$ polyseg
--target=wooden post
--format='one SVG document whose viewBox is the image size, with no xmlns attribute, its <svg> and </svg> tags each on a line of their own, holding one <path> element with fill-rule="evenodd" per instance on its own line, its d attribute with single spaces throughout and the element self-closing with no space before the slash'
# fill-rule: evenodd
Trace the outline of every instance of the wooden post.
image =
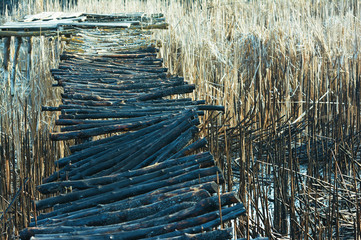
<svg viewBox="0 0 361 240">
<path fill-rule="evenodd" d="M 16 72 L 17 61 L 18 59 L 20 47 L 22 42 L 22 38 L 20 37 L 16 37 L 15 40 L 15 50 L 13 58 L 13 63 L 12 70 L 10 78 L 11 82 L 11 96 L 14 96 L 15 90 Z"/>
<path fill-rule="evenodd" d="M 32 52 L 32 37 L 27 37 L 27 55 L 28 53 L 27 58 L 27 84 L 31 83 L 30 82 L 31 68 L 32 64 L 32 60 L 31 56 Z"/>
<path fill-rule="evenodd" d="M 30 82 L 31 78 L 32 60 L 32 37 L 27 37 L 27 65 L 26 86 L 27 86 L 26 93 L 28 99 L 27 100 L 27 104 L 31 105 L 32 100 L 30 91 L 31 89 Z"/>
<path fill-rule="evenodd" d="M 4 79 L 5 85 L 8 82 L 9 68 L 10 49 L 11 38 L 12 37 L 8 37 L 4 38 L 4 57 L 3 61 L 4 75 Z"/>
</svg>

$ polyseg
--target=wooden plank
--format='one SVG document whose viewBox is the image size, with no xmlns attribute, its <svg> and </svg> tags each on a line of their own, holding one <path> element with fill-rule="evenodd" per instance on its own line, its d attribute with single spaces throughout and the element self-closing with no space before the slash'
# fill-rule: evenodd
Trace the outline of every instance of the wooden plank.
<svg viewBox="0 0 361 240">
<path fill-rule="evenodd" d="M 43 12 L 38 14 L 32 15 L 28 15 L 24 17 L 24 22 L 30 22 L 42 20 L 58 19 L 62 19 L 77 18 L 83 15 L 85 13 L 81 12 L 70 13 L 60 12 Z"/>
<path fill-rule="evenodd" d="M 7 22 L 1 26 L 1 28 L 10 27 L 14 27 L 12 26 L 18 27 L 39 26 L 50 24 L 56 24 L 67 23 L 71 23 L 77 21 L 82 21 L 86 19 L 83 17 L 78 17 L 80 18 L 68 19 L 59 19 L 61 20 L 54 19 L 47 21 L 43 21 L 25 22 Z"/>
<path fill-rule="evenodd" d="M 83 15 L 89 17 L 87 18 L 100 19 L 107 19 L 105 18 L 111 19 L 109 18 L 118 19 L 141 19 L 158 18 L 162 18 L 164 15 L 160 13 L 151 14 L 147 14 L 142 12 L 137 12 L 135 13 L 123 13 L 105 14 L 98 14 L 90 13 L 86 13 Z"/>
<path fill-rule="evenodd" d="M 134 25 L 135 26 L 139 23 L 133 22 L 104 23 L 76 22 L 72 20 L 55 20 L 57 21 L 37 22 L 32 23 L 14 22 L 8 23 L 2 26 L 0 26 L 0 30 L 5 31 L 27 30 L 29 31 L 52 30 L 58 30 L 61 26 L 69 28 L 73 27 L 90 28 L 128 28 Z M 80 18 L 76 20 L 81 20 Z"/>
<path fill-rule="evenodd" d="M 1 26 L 0 27 L 1 30 L 22 29 L 26 29 L 30 30 L 37 29 L 55 29 L 62 25 L 70 25 L 75 22 L 83 21 L 87 18 L 83 17 L 79 17 L 79 18 L 68 19 L 54 20 L 46 21 L 26 22 L 8 22 Z"/>
<path fill-rule="evenodd" d="M 73 29 L 63 30 L 62 31 L 56 30 L 47 30 L 41 31 L 37 29 L 32 30 L 34 31 L 25 31 L 27 32 L 22 31 L 18 31 L 14 30 L 10 31 L 0 31 L 0 38 L 11 37 L 11 36 L 18 37 L 30 37 L 35 36 L 33 37 L 40 36 L 50 36 L 65 35 L 69 35 L 75 32 L 74 31 Z"/>
<path fill-rule="evenodd" d="M 43 12 L 38 14 L 32 15 L 28 15 L 24 17 L 25 21 L 31 21 L 45 19 L 52 15 L 55 12 Z"/>
<path fill-rule="evenodd" d="M 145 24 L 137 26 L 132 27 L 136 29 L 138 29 L 136 28 L 147 29 L 168 29 L 169 24 L 164 22 L 159 22 L 161 23 L 149 24 Z"/>
<path fill-rule="evenodd" d="M 68 23 L 62 24 L 63 26 L 78 27 L 95 28 L 99 27 L 108 28 L 128 28 L 132 26 L 133 24 L 137 24 L 137 22 L 131 23 L 133 22 L 113 22 L 105 23 L 89 22 L 75 23 L 71 22 L 73 23 Z"/>
</svg>

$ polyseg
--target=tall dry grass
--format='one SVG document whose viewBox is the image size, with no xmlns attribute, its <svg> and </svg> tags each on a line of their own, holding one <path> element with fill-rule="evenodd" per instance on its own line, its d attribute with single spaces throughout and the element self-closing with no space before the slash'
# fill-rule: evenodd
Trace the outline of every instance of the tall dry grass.
<svg viewBox="0 0 361 240">
<path fill-rule="evenodd" d="M 162 41 L 161 53 L 166 64 L 173 73 L 183 75 L 185 79 L 199 86 L 193 97 L 206 100 L 210 103 L 226 105 L 226 114 L 209 114 L 204 117 L 203 133 L 209 137 L 209 146 L 227 175 L 228 183 L 224 190 L 237 189 L 249 212 L 248 217 L 234 222 L 239 236 L 262 234 L 274 238 L 320 239 L 348 237 L 357 239 L 361 231 L 360 206 L 360 150 L 360 58 L 361 4 L 356 0 L 330 1 L 326 0 L 232 1 L 228 0 L 196 1 L 165 1 L 157 0 L 139 1 L 99 0 L 83 0 L 67 11 L 77 11 L 103 13 L 122 12 L 164 12 L 170 26 L 168 31 L 157 31 L 154 37 Z M 11 162 L 25 150 L 21 144 L 26 129 L 36 136 L 43 136 L 41 142 L 42 149 L 51 146 L 46 137 L 47 132 L 52 129 L 52 116 L 40 114 L 39 106 L 56 97 L 45 82 L 51 83 L 48 75 L 36 75 L 39 68 L 33 68 L 31 94 L 33 100 L 30 107 L 23 101 L 15 100 L 15 105 L 7 98 L 1 98 L 5 104 L 1 114 L 5 126 L 15 126 L 3 128 L 6 146 L 12 146 L 5 153 L 12 169 Z M 17 12 L 7 19 L 37 12 L 59 10 L 62 6 L 51 0 L 23 0 Z M 57 59 L 49 59 L 51 44 L 45 38 L 39 48 L 34 50 L 34 56 L 45 71 L 38 71 L 43 74 Z M 16 191 L 12 186 L 10 192 L 2 201 L 2 207 L 6 205 Z M 43 152 L 30 147 L 30 156 L 38 153 L 39 159 L 44 159 Z M 11 172 L 12 179 L 18 179 L 23 170 Z M 40 181 L 41 175 L 30 175 Z M 38 160 L 30 157 L 30 164 Z M 22 134 L 11 133 L 11 128 Z M 19 70 L 19 78 L 24 74 Z M 22 182 L 17 181 L 15 188 Z"/>
<path fill-rule="evenodd" d="M 57 38 L 33 37 L 32 39 L 23 38 L 19 52 L 18 62 L 15 73 L 16 79 L 14 96 L 11 95 L 9 81 L 14 63 L 13 58 L 15 50 L 15 38 L 11 39 L 9 72 L 5 72 L 3 65 L 3 53 L 5 40 L 1 40 L 0 48 L 1 52 L 0 57 L 1 64 L 0 75 L 0 174 L 0 214 L 1 218 L 0 225 L 0 239 L 15 239 L 20 229 L 27 226 L 29 222 L 34 216 L 34 208 L 32 201 L 41 198 L 40 194 L 36 190 L 36 186 L 40 184 L 43 178 L 53 172 L 55 168 L 53 162 L 64 154 L 64 148 L 63 144 L 54 143 L 49 140 L 49 134 L 53 129 L 56 115 L 42 112 L 41 107 L 45 105 L 57 106 L 60 102 L 60 90 L 52 88 L 53 81 L 49 69 L 56 67 L 59 58 L 60 46 Z M 43 7 L 46 2 L 20 0 L 16 10 L 11 15 L 7 13 L 1 18 L 1 22 L 14 21 L 21 18 L 25 15 L 51 9 Z M 31 40 L 32 49 L 30 55 L 28 45 Z"/>
<path fill-rule="evenodd" d="M 241 235 L 266 235 L 273 238 L 289 237 L 298 239 L 353 238 L 359 238 L 360 230 L 360 168 L 359 136 L 360 130 L 360 30 L 360 16 L 361 4 L 357 1 L 204 1 L 178 11 L 168 10 L 168 19 L 171 31 L 162 33 L 164 56 L 171 69 L 199 86 L 194 97 L 206 98 L 210 103 L 226 105 L 226 114 L 205 116 L 210 132 L 210 147 L 228 176 L 228 189 L 232 186 L 237 188 L 243 201 L 249 209 L 249 219 L 243 219 L 239 230 Z M 169 9 L 179 9 L 173 1 Z"/>
</svg>

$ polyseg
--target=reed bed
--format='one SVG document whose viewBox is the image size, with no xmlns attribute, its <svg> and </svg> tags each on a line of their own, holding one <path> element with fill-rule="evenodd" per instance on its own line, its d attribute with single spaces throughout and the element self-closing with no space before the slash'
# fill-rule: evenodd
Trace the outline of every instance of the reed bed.
<svg viewBox="0 0 361 240">
<path fill-rule="evenodd" d="M 347 238 L 358 239 L 360 235 L 359 152 L 360 112 L 359 94 L 360 84 L 360 4 L 356 1 L 206 1 L 175 12 L 169 11 L 171 31 L 164 33 L 164 54 L 171 69 L 199 86 L 195 97 L 205 96 L 210 103 L 226 105 L 225 115 L 205 116 L 204 120 L 211 148 L 227 176 L 228 183 L 224 190 L 238 189 L 242 200 L 249 208 L 249 218 L 240 220 L 239 234 L 255 236 L 259 234 L 274 238 L 319 239 L 332 238 Z"/>
<path fill-rule="evenodd" d="M 41 47 L 35 48 L 31 55 L 32 68 L 28 72 L 28 67 L 26 62 L 27 48 L 20 47 L 18 67 L 16 73 L 16 79 L 15 92 L 13 96 L 10 93 L 10 88 L 7 81 L 1 81 L 1 92 L 0 96 L 1 108 L 1 122 L 0 126 L 1 136 L 0 151 L 1 149 L 1 180 L 0 193 L 1 191 L 0 211 L 2 218 L 2 233 L 8 236 L 17 235 L 17 230 L 13 231 L 11 223 L 15 222 L 21 226 L 26 226 L 31 216 L 32 210 L 31 201 L 40 197 L 35 188 L 41 181 L 43 177 L 51 173 L 54 168 L 53 161 L 62 155 L 62 147 L 58 144 L 52 143 L 49 139 L 49 132 L 53 127 L 55 115 L 49 114 L 45 114 L 41 112 L 41 106 L 54 102 L 56 103 L 59 98 L 59 92 L 55 91 L 51 91 L 52 81 L 49 72 L 50 67 L 56 62 L 54 56 L 54 44 L 47 39 L 41 38 L 37 39 L 33 38 L 33 45 Z M 27 44 L 29 39 L 22 44 Z"/>
<path fill-rule="evenodd" d="M 233 223 L 237 230 L 237 236 L 242 237 L 262 235 L 275 239 L 283 238 L 308 239 L 343 238 L 360 239 L 361 228 L 360 193 L 360 86 L 361 3 L 355 0 L 330 1 L 326 0 L 234 1 L 223 0 L 201 1 L 169 1 L 153 0 L 143 1 L 109 0 L 106 4 L 97 0 L 85 0 L 64 10 L 101 13 L 120 12 L 164 12 L 170 26 L 168 31 L 158 31 L 153 38 L 161 40 L 161 53 L 167 67 L 174 73 L 184 76 L 186 80 L 197 85 L 194 98 L 207 99 L 209 104 L 223 105 L 227 108 L 225 114 L 211 114 L 203 117 L 203 135 L 209 138 L 209 148 L 213 153 L 226 174 L 227 182 L 221 190 L 237 189 L 248 210 L 248 216 Z M 48 74 L 49 64 L 56 64 L 54 41 L 39 39 L 34 49 L 30 88 L 20 86 L 16 96 L 12 100 L 8 94 L 1 94 L 1 144 L 2 148 L 0 210 L 4 211 L 29 176 L 20 196 L 2 226 L 14 224 L 18 228 L 25 226 L 33 211 L 30 200 L 38 197 L 34 187 L 52 168 L 53 159 L 67 151 L 63 146 L 56 146 L 48 140 L 48 134 L 52 129 L 54 116 L 40 113 L 40 105 L 46 105 L 46 101 L 57 101 L 58 93 L 50 90 L 51 80 Z M 20 3 L 19 8 L 9 19 L 36 12 L 62 9 L 59 1 L 25 0 Z M 25 69 L 19 66 L 18 83 L 25 84 Z M 2 236 L 11 236 L 13 229 L 7 227 Z M 8 89 L 2 84 L 2 91 L 6 93 Z"/>
<path fill-rule="evenodd" d="M 8 81 L 12 75 L 12 69 L 14 65 L 13 57 L 16 50 L 15 38 L 11 40 L 11 45 L 9 72 L 5 72 L 3 65 L 0 72 L 1 76 L 0 87 L 0 193 L 0 239 L 15 239 L 21 229 L 26 226 L 34 216 L 34 207 L 32 201 L 41 198 L 35 187 L 40 184 L 43 178 L 53 172 L 55 168 L 53 162 L 64 154 L 64 145 L 50 141 L 49 135 L 54 127 L 55 115 L 41 112 L 42 105 L 59 104 L 60 91 L 52 88 L 53 81 L 49 70 L 58 64 L 60 46 L 58 38 L 33 37 L 35 38 L 24 38 L 19 48 L 19 55 L 16 70 L 14 71 L 16 82 L 13 96 Z M 17 19 L 26 14 L 42 11 L 37 5 L 27 5 L 30 1 L 20 1 L 19 9 L 11 14 L 2 16 L 1 22 Z M 1 40 L 0 50 L 1 48 L 0 60 L 3 64 L 5 40 Z M 28 44 L 32 44 L 33 48 L 29 55 Z"/>
</svg>

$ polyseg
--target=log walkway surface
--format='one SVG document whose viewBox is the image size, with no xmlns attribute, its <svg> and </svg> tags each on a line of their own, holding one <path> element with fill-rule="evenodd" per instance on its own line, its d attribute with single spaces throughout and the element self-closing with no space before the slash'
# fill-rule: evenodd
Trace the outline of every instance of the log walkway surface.
<svg viewBox="0 0 361 240">
<path fill-rule="evenodd" d="M 70 147 L 72 154 L 57 161 L 58 170 L 44 180 L 37 190 L 44 194 L 49 194 L 47 198 L 35 202 L 38 214 L 28 228 L 21 232 L 21 239 L 209 239 L 231 239 L 234 230 L 223 225 L 245 214 L 245 208 L 234 192 L 220 194 L 219 185 L 224 182 L 222 171 L 217 167 L 212 155 L 202 151 L 207 140 L 197 138 L 199 117 L 205 111 L 224 111 L 222 106 L 205 105 L 205 101 L 185 98 L 184 94 L 192 92 L 196 86 L 187 83 L 183 78 L 170 75 L 164 67 L 154 42 L 151 38 L 150 27 L 139 26 L 139 21 L 152 20 L 147 26 L 166 26 L 161 15 L 146 17 L 142 15 L 105 15 L 77 14 L 65 19 L 47 20 L 44 32 L 40 33 L 41 23 L 32 27 L 28 24 L 38 19 L 29 17 L 22 23 L 5 25 L 2 29 L 4 37 L 7 31 L 17 31 L 22 24 L 28 29 L 23 34 L 51 34 L 52 27 L 59 29 L 59 20 L 62 26 L 68 26 L 72 22 L 72 35 L 63 37 L 67 42 L 58 68 L 51 71 L 56 82 L 54 86 L 64 88 L 61 106 L 44 106 L 43 111 L 60 111 L 56 124 L 61 126 L 61 131 L 52 133 L 51 140 L 58 141 L 75 139 L 78 144 Z M 84 22 L 84 16 L 96 20 L 92 22 Z M 68 18 L 76 19 L 76 24 Z M 16 33 L 18 38 L 23 33 Z"/>
</svg>

